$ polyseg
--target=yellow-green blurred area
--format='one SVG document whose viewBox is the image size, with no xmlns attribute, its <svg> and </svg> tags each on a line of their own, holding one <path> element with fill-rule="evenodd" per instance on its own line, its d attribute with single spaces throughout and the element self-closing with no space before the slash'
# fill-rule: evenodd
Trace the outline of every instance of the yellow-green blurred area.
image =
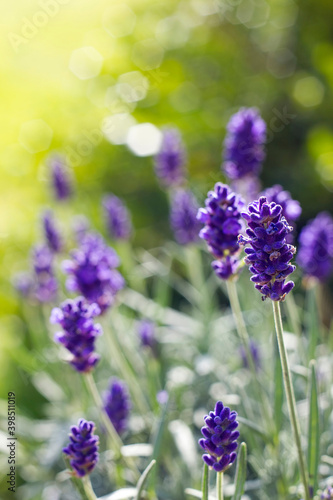
<svg viewBox="0 0 333 500">
<path fill-rule="evenodd" d="M 70 207 L 55 208 L 64 225 L 74 213 L 83 213 L 92 218 L 96 227 L 100 225 L 100 197 L 109 190 L 124 199 L 132 213 L 136 230 L 134 244 L 148 248 L 164 241 L 169 235 L 166 197 L 153 177 L 152 156 L 161 126 L 172 125 L 180 129 L 187 147 L 190 182 L 201 202 L 208 188 L 224 177 L 220 169 L 222 144 L 228 119 L 240 106 L 257 106 L 266 121 L 268 129 L 267 155 L 262 176 L 264 186 L 282 183 L 303 206 L 302 224 L 321 210 L 332 209 L 333 167 L 333 128 L 332 124 L 333 48 L 331 37 L 333 21 L 333 3 L 327 0 L 314 0 L 303 3 L 290 0 L 193 0 L 175 1 L 129 0 L 125 2 L 111 0 L 32 0 L 3 3 L 1 11 L 0 63 L 1 121 L 1 189 L 0 204 L 1 268 L 0 311 L 5 314 L 1 335 L 4 344 L 14 342 L 16 299 L 10 281 L 13 274 L 27 267 L 30 246 L 40 237 L 38 226 L 41 208 L 54 205 L 50 192 L 45 161 L 50 153 L 56 151 L 63 153 L 73 168 L 76 181 L 76 197 Z M 131 134 L 134 124 L 151 124 Z"/>
</svg>

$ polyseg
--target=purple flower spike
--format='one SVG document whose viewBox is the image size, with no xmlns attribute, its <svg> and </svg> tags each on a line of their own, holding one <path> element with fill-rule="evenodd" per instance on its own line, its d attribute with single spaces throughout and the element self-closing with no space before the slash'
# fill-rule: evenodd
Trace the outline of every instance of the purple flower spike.
<svg viewBox="0 0 333 500">
<path fill-rule="evenodd" d="M 237 440 L 240 432 L 236 431 L 238 424 L 236 420 L 238 414 L 234 411 L 231 411 L 229 407 L 224 407 L 222 402 L 218 401 L 215 406 L 215 410 L 204 417 L 206 426 L 202 427 L 201 432 L 204 438 L 199 440 L 199 444 L 204 449 L 205 453 L 202 457 L 206 464 L 217 472 L 223 472 L 227 470 L 235 460 L 237 455 L 236 450 L 238 446 Z"/>
<path fill-rule="evenodd" d="M 184 180 L 186 172 L 184 167 L 186 160 L 186 153 L 179 133 L 177 129 L 166 129 L 163 134 L 161 147 L 159 152 L 155 157 L 155 173 L 163 185 L 167 187 L 176 186 L 180 185 Z"/>
<path fill-rule="evenodd" d="M 297 258 L 297 262 L 307 276 L 312 276 L 323 282 L 329 278 L 333 269 L 333 217 L 327 212 L 321 212 L 302 229 L 299 239 L 299 249 Z"/>
<path fill-rule="evenodd" d="M 32 256 L 34 272 L 34 292 L 38 301 L 43 302 L 51 302 L 56 298 L 58 286 L 57 281 L 54 275 L 53 266 L 53 255 L 50 249 L 44 245 L 39 245 L 33 248 Z"/>
<path fill-rule="evenodd" d="M 126 430 L 128 426 L 128 421 L 129 413 L 131 409 L 131 404 L 126 384 L 122 381 L 117 379 L 112 379 L 108 390 L 104 396 L 104 406 L 105 410 L 118 434 L 122 434 Z"/>
<path fill-rule="evenodd" d="M 249 345 L 250 352 L 253 360 L 254 365 L 257 371 L 261 369 L 261 355 L 260 351 L 259 346 L 253 339 L 251 339 Z M 248 369 L 249 365 L 247 356 L 245 348 L 242 345 L 239 350 L 239 351 L 243 366 Z"/>
<path fill-rule="evenodd" d="M 198 220 L 206 226 L 199 232 L 199 236 L 207 242 L 208 249 L 213 256 L 219 260 L 212 262 L 212 266 L 218 277 L 223 279 L 227 279 L 238 272 L 238 264 L 237 255 L 239 251 L 238 234 L 243 230 L 243 223 L 241 220 L 241 211 L 244 205 L 242 199 L 238 196 L 226 185 L 221 183 L 216 183 L 213 191 L 208 191 L 208 197 L 205 202 L 205 208 L 199 209 L 197 216 Z"/>
<path fill-rule="evenodd" d="M 132 230 L 132 227 L 129 213 L 126 207 L 122 201 L 117 196 L 113 195 L 108 195 L 103 198 L 102 203 L 103 208 L 107 226 L 108 232 L 111 237 L 116 240 L 121 239 L 126 240 L 130 238 Z"/>
<path fill-rule="evenodd" d="M 147 319 L 142 319 L 144 320 L 139 321 L 137 327 L 137 331 L 141 341 L 141 345 L 150 349 L 154 355 L 154 356 L 158 356 L 157 349 L 157 342 L 155 334 L 155 323 Z"/>
<path fill-rule="evenodd" d="M 70 464 L 73 469 L 73 475 L 81 478 L 92 472 L 98 462 L 99 456 L 98 451 L 99 437 L 94 435 L 95 426 L 94 422 L 83 420 L 85 419 L 80 419 L 77 426 L 73 426 L 71 429 L 71 433 L 69 436 L 71 442 L 62 450 L 70 459 Z"/>
<path fill-rule="evenodd" d="M 46 210 L 43 214 L 42 221 L 45 239 L 47 244 L 52 251 L 56 253 L 60 252 L 62 248 L 62 241 L 60 233 L 55 223 L 53 212 L 50 210 Z"/>
<path fill-rule="evenodd" d="M 277 301 L 283 301 L 285 297 L 295 285 L 292 281 L 285 283 L 286 278 L 295 270 L 295 266 L 291 265 L 290 262 L 296 252 L 296 248 L 286 242 L 286 237 L 292 230 L 282 213 L 282 207 L 273 202 L 269 203 L 265 197 L 261 197 L 260 199 L 248 205 L 248 212 L 241 213 L 247 222 L 249 227 L 246 231 L 247 236 L 239 235 L 239 242 L 243 245 L 249 244 L 250 248 L 245 249 L 246 256 L 245 261 L 253 275 L 251 279 L 255 284 L 255 286 L 263 295 L 263 301 L 268 297 L 272 300 Z"/>
<path fill-rule="evenodd" d="M 63 158 L 57 155 L 51 158 L 50 162 L 51 176 L 52 185 L 53 189 L 56 199 L 60 201 L 64 200 L 68 198 L 72 195 L 72 180 L 67 167 Z"/>
<path fill-rule="evenodd" d="M 172 199 L 170 219 L 171 226 L 174 232 L 175 239 L 179 244 L 184 245 L 190 244 L 196 242 L 198 239 L 198 232 L 200 228 L 200 225 L 196 217 L 199 206 L 193 194 L 190 190 L 177 190 L 173 195 Z"/>
<path fill-rule="evenodd" d="M 116 293 L 124 287 L 124 280 L 121 274 L 115 269 L 119 264 L 119 259 L 117 254 L 112 248 L 107 246 L 101 236 L 94 233 L 88 233 L 81 238 L 80 247 L 72 252 L 72 260 L 64 261 L 63 266 L 64 270 L 69 276 L 66 285 L 69 290 L 81 293 L 90 303 L 97 303 L 102 312 L 114 304 Z"/>
<path fill-rule="evenodd" d="M 55 341 L 60 343 L 69 350 L 73 357 L 70 363 L 77 371 L 84 373 L 90 372 L 95 366 L 99 360 L 99 356 L 94 352 L 96 337 L 102 334 L 102 330 L 100 325 L 93 322 L 93 318 L 100 314 L 100 309 L 97 304 L 88 304 L 83 297 L 77 297 L 76 299 L 63 302 L 59 308 L 54 308 L 51 313 L 50 322 L 53 324 L 60 324 L 64 331 L 56 333 L 55 337 Z"/>
<path fill-rule="evenodd" d="M 238 112 L 231 117 L 227 127 L 227 133 L 224 144 L 224 160 L 223 167 L 228 177 L 233 180 L 242 178 L 249 175 L 258 176 L 262 167 L 262 163 L 265 157 L 264 145 L 266 138 L 266 124 L 255 108 L 241 108 Z"/>
</svg>

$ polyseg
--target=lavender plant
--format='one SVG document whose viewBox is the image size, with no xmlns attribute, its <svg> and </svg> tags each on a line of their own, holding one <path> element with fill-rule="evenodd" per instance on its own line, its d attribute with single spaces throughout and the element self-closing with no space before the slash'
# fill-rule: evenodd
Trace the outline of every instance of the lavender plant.
<svg viewBox="0 0 333 500">
<path fill-rule="evenodd" d="M 131 237 L 132 227 L 129 212 L 124 204 L 121 199 L 114 195 L 109 194 L 103 198 L 102 203 L 107 230 L 110 237 L 116 240 L 127 240 Z"/>
<path fill-rule="evenodd" d="M 171 187 L 178 186 L 183 183 L 186 173 L 185 167 L 186 157 L 186 153 L 179 131 L 173 128 L 164 130 L 161 146 L 159 151 L 155 158 L 155 172 L 162 185 L 166 187 Z"/>
</svg>

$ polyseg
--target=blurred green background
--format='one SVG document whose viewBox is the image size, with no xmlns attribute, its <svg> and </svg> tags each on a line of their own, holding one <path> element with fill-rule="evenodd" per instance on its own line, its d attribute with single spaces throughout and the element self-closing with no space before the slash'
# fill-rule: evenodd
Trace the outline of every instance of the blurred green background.
<svg viewBox="0 0 333 500">
<path fill-rule="evenodd" d="M 222 144 L 228 119 L 240 106 L 257 106 L 266 121 L 268 129 L 267 155 L 262 176 L 264 186 L 281 183 L 300 201 L 303 209 L 301 224 L 323 209 L 332 210 L 333 166 L 332 88 L 333 84 L 333 3 L 327 0 L 297 2 L 290 0 L 195 0 L 173 1 L 129 0 L 125 3 L 107 0 L 43 0 L 27 2 L 19 0 L 2 6 L 0 48 L 0 91 L 2 96 L 0 145 L 1 191 L 0 199 L 1 273 L 0 301 L 2 354 L 0 360 L 4 376 L 0 380 L 1 394 L 7 391 L 8 379 L 19 380 L 14 364 L 8 355 L 21 341 L 22 325 L 17 315 L 17 298 L 11 284 L 13 273 L 26 269 L 30 246 L 39 238 L 39 214 L 42 207 L 54 205 L 49 187 L 45 160 L 53 150 L 63 153 L 73 168 L 76 181 L 76 196 L 71 208 L 61 207 L 55 210 L 64 223 L 72 213 L 83 213 L 92 218 L 97 229 L 101 226 L 100 199 L 103 193 L 111 191 L 124 199 L 132 213 L 135 231 L 134 245 L 148 248 L 158 245 L 170 236 L 166 195 L 160 189 L 153 174 L 151 156 L 159 129 L 166 125 L 174 125 L 181 130 L 187 147 L 190 182 L 201 203 L 213 183 L 224 178 L 220 169 Z M 126 132 L 135 124 L 150 123 L 144 138 Z"/>
</svg>

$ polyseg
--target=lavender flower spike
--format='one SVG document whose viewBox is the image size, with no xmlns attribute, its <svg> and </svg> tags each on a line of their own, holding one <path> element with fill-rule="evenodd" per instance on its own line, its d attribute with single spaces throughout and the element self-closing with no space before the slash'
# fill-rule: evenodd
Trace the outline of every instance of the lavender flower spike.
<svg viewBox="0 0 333 500">
<path fill-rule="evenodd" d="M 247 236 L 239 235 L 239 242 L 243 245 L 249 244 L 252 247 L 244 249 L 246 254 L 245 263 L 249 265 L 249 269 L 253 274 L 251 281 L 255 282 L 255 287 L 264 295 L 263 300 L 268 297 L 274 301 L 283 301 L 285 297 L 295 285 L 292 281 L 285 283 L 286 278 L 295 270 L 295 266 L 291 265 L 290 262 L 296 252 L 296 248 L 286 242 L 286 235 L 291 232 L 292 228 L 282 214 L 282 207 L 273 202 L 269 203 L 265 197 L 261 197 L 260 199 L 248 205 L 248 211 L 241 214 L 248 223 Z"/>
<path fill-rule="evenodd" d="M 114 195 L 106 195 L 102 201 L 102 205 L 104 210 L 104 214 L 109 235 L 116 240 L 120 239 L 125 240 L 129 239 L 132 231 L 132 227 L 129 213 L 126 207 L 120 198 Z"/>
<path fill-rule="evenodd" d="M 246 176 L 258 176 L 265 156 L 264 145 L 266 138 L 266 124 L 255 108 L 241 108 L 237 113 L 232 116 L 227 126 L 227 133 L 224 144 L 224 160 L 223 167 L 228 177 L 233 180 L 242 178 Z"/>
<path fill-rule="evenodd" d="M 123 288 L 124 284 L 124 280 L 121 274 L 115 269 L 119 264 L 119 259 L 117 254 L 112 248 L 107 246 L 100 235 L 93 233 L 87 233 L 80 242 L 80 247 L 72 252 L 72 260 L 64 261 L 63 266 L 64 270 L 69 276 L 66 283 L 67 288 L 71 291 L 79 292 L 91 303 L 97 303 L 100 309 L 102 313 L 114 303 L 117 292 Z"/>
<path fill-rule="evenodd" d="M 236 420 L 238 414 L 234 411 L 230 411 L 230 408 L 224 407 L 222 402 L 218 401 L 215 406 L 215 410 L 204 417 L 206 425 L 202 427 L 201 432 L 204 438 L 199 440 L 200 445 L 206 453 L 202 457 L 205 463 L 217 472 L 223 472 L 227 470 L 235 460 L 237 455 L 236 450 L 238 445 L 237 440 L 240 432 L 236 431 L 238 423 Z"/>
<path fill-rule="evenodd" d="M 113 425 L 118 434 L 121 434 L 127 429 L 129 413 L 131 408 L 131 404 L 126 384 L 120 380 L 116 379 L 112 379 L 108 390 L 104 396 L 104 406 L 105 410 Z"/>
<path fill-rule="evenodd" d="M 199 236 L 207 242 L 209 252 L 218 259 L 212 263 L 213 268 L 218 276 L 223 279 L 227 279 L 231 276 L 237 273 L 239 262 L 237 257 L 239 250 L 238 235 L 243 228 L 243 224 L 241 220 L 241 211 L 244 205 L 242 199 L 233 192 L 228 186 L 221 183 L 216 183 L 213 191 L 208 191 L 208 197 L 205 202 L 205 208 L 199 209 L 197 216 L 198 220 L 206 226 L 199 232 Z"/>
<path fill-rule="evenodd" d="M 64 160 L 60 155 L 58 155 L 51 158 L 50 162 L 51 176 L 51 180 L 54 193 L 57 200 L 62 201 L 68 198 L 72 195 L 73 188 L 72 187 L 72 181 Z"/>
<path fill-rule="evenodd" d="M 284 190 L 281 185 L 273 185 L 272 187 L 265 189 L 261 195 L 266 197 L 269 203 L 274 202 L 282 207 L 282 214 L 289 222 L 293 222 L 297 220 L 301 215 L 302 209 L 299 202 L 293 199 L 288 191 Z"/>
<path fill-rule="evenodd" d="M 299 239 L 299 249 L 297 258 L 297 262 L 307 276 L 312 276 L 323 282 L 329 278 L 333 269 L 333 217 L 327 212 L 321 212 L 302 229 Z"/>
<path fill-rule="evenodd" d="M 53 266 L 53 254 L 47 246 L 43 245 L 38 245 L 34 247 L 32 256 L 34 272 L 34 292 L 38 301 L 43 302 L 51 302 L 56 298 L 58 286 L 57 281 L 54 275 Z"/>
<path fill-rule="evenodd" d="M 155 323 L 147 319 L 142 319 L 144 320 L 139 321 L 137 327 L 137 331 L 141 341 L 141 345 L 150 349 L 156 358 L 158 354 L 158 350 L 157 341 L 155 335 Z"/>
<path fill-rule="evenodd" d="M 198 239 L 198 232 L 200 228 L 200 225 L 197 220 L 196 216 L 199 208 L 198 204 L 194 196 L 190 190 L 178 190 L 173 194 L 171 208 L 170 221 L 176 241 L 181 245 L 187 245 L 196 242 Z"/>
<path fill-rule="evenodd" d="M 170 128 L 164 130 L 161 147 L 159 152 L 155 157 L 155 173 L 163 185 L 167 187 L 176 186 L 180 185 L 184 180 L 186 171 L 185 170 L 186 153 L 178 130 Z"/>
<path fill-rule="evenodd" d="M 70 458 L 70 466 L 74 469 L 73 474 L 78 477 L 83 477 L 92 472 L 98 461 L 99 457 L 98 451 L 99 437 L 94 435 L 95 426 L 94 422 L 80 419 L 77 426 L 71 427 L 70 442 L 62 451 Z"/>
<path fill-rule="evenodd" d="M 50 322 L 54 324 L 59 323 L 64 331 L 56 333 L 55 340 L 65 346 L 73 356 L 70 364 L 78 371 L 82 373 L 88 373 L 94 368 L 100 358 L 94 351 L 96 337 L 102 334 L 102 330 L 100 325 L 93 322 L 93 318 L 100 314 L 100 310 L 97 304 L 89 304 L 81 297 L 77 297 L 76 299 L 63 302 L 59 308 L 54 308 L 51 313 Z"/>
<path fill-rule="evenodd" d="M 60 233 L 55 223 L 53 213 L 51 210 L 47 210 L 43 213 L 42 220 L 43 228 L 46 242 L 50 249 L 52 251 L 56 253 L 61 251 L 62 247 L 62 241 Z"/>
</svg>

